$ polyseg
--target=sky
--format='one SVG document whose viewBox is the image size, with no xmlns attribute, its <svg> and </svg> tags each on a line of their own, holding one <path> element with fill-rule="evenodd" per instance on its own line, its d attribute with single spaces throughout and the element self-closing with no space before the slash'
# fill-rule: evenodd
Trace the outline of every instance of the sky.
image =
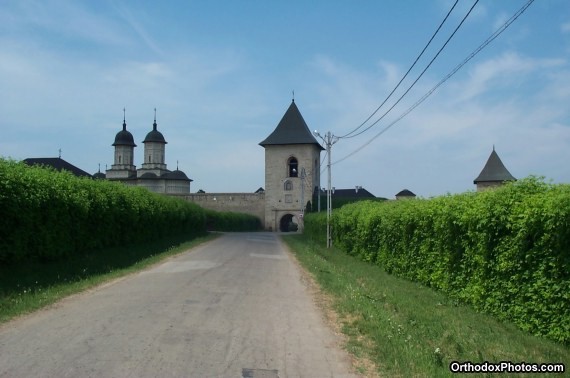
<svg viewBox="0 0 570 378">
<path fill-rule="evenodd" d="M 152 129 L 155 107 L 158 127 L 166 139 L 167 168 L 183 170 L 192 180 L 191 192 L 253 192 L 264 185 L 264 148 L 257 145 L 275 129 L 293 98 L 310 129 L 342 137 L 358 127 L 379 107 L 410 67 L 451 8 L 455 0 L 266 1 L 258 0 L 227 1 L 1 0 L 0 11 L 0 156 L 17 160 L 34 157 L 57 157 L 61 148 L 61 158 L 92 174 L 113 164 L 113 138 L 122 128 L 124 110 L 128 129 L 135 137 L 135 165 L 141 166 L 144 136 Z M 508 28 L 403 118 L 406 111 L 438 84 L 525 4 L 526 0 L 481 0 L 423 75 L 397 105 L 367 131 L 353 138 L 341 138 L 331 147 L 332 186 L 345 189 L 361 186 L 377 196 L 389 198 L 406 188 L 423 198 L 475 190 L 474 181 L 494 148 L 511 174 L 520 179 L 534 174 L 554 183 L 570 183 L 570 2 L 566 0 L 537 0 Z M 359 131 L 379 119 L 420 75 L 473 5 L 475 0 L 460 0 L 415 67 L 387 102 Z M 322 187 L 326 186 L 326 155 L 322 154 Z"/>
</svg>

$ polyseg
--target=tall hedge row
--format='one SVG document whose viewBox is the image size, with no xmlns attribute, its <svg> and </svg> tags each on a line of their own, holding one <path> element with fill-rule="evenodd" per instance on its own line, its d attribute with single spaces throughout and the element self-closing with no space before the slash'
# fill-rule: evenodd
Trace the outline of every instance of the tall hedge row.
<svg viewBox="0 0 570 378">
<path fill-rule="evenodd" d="M 217 212 L 209 209 L 205 209 L 206 215 L 206 224 L 208 230 L 225 231 L 256 231 L 261 230 L 262 226 L 261 221 L 258 217 L 248 214 L 232 212 Z"/>
<path fill-rule="evenodd" d="M 334 243 L 348 253 L 381 266 L 387 271 L 445 292 L 451 297 L 478 309 L 514 323 L 524 330 L 566 343 L 570 343 L 570 185 L 556 185 L 531 177 L 492 191 L 451 195 L 425 200 L 392 201 L 384 203 L 364 202 L 346 206 L 334 211 L 331 223 Z M 306 220 L 306 232 L 323 240 L 326 229 L 326 217 L 320 214 L 314 217 L 309 215 Z"/>
<path fill-rule="evenodd" d="M 122 184 L 76 177 L 66 172 L 58 172 L 48 168 L 30 167 L 22 163 L 0 159 L 0 263 L 27 259 L 56 260 L 77 252 L 144 242 L 181 234 L 200 234 L 206 232 L 206 211 L 192 203 L 152 193 L 142 188 L 128 187 Z M 215 223 L 228 219 L 223 213 L 208 213 L 209 221 Z"/>
</svg>

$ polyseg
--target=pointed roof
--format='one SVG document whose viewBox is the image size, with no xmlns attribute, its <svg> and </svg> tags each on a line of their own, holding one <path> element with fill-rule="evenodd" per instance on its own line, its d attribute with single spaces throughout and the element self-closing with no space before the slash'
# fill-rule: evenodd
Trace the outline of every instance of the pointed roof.
<svg viewBox="0 0 570 378">
<path fill-rule="evenodd" d="M 322 150 L 324 149 L 317 141 L 311 133 L 298 108 L 293 100 L 283 117 L 275 129 L 266 139 L 258 144 L 264 147 L 271 145 L 307 144 L 313 144 L 317 146 Z"/>
<path fill-rule="evenodd" d="M 58 171 L 62 171 L 64 170 L 70 172 L 74 175 L 80 177 L 93 177 L 92 175 L 86 172 L 64 160 L 59 157 L 57 158 L 28 158 L 23 160 L 24 163 L 31 166 L 37 165 L 38 166 L 45 166 L 50 167 Z"/>
<path fill-rule="evenodd" d="M 414 193 L 407 189 L 403 189 L 403 190 L 396 194 L 395 197 L 416 197 L 416 195 Z"/>
<path fill-rule="evenodd" d="M 474 180 L 474 184 L 481 182 L 499 182 L 517 180 L 507 169 L 502 162 L 495 150 L 493 145 L 493 150 L 479 176 Z"/>
</svg>

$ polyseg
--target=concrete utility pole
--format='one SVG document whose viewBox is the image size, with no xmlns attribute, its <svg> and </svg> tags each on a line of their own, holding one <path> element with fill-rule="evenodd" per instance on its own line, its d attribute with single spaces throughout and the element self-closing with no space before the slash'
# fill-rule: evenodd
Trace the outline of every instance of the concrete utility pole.
<svg viewBox="0 0 570 378">
<path fill-rule="evenodd" d="M 304 167 L 302 167 L 300 176 L 301 180 L 301 213 L 300 218 L 301 216 L 300 225 L 300 230 L 298 231 L 304 232 L 304 216 L 305 212 L 304 195 L 304 188 L 305 184 L 306 172 Z"/>
<path fill-rule="evenodd" d="M 323 137 L 315 129 L 314 135 L 322 139 L 326 146 L 327 156 L 327 170 L 328 174 L 327 193 L 327 248 L 331 248 L 332 244 L 330 225 L 330 220 L 332 213 L 332 206 L 331 185 L 332 181 L 331 168 L 331 155 L 332 145 L 336 143 L 340 139 L 333 135 L 332 135 L 330 131 Z M 319 189 L 319 196 L 320 194 L 320 187 Z"/>
</svg>

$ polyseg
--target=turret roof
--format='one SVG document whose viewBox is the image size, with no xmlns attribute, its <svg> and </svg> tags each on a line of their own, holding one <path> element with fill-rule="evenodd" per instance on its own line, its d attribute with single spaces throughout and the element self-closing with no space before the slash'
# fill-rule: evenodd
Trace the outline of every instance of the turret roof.
<svg viewBox="0 0 570 378">
<path fill-rule="evenodd" d="M 483 169 L 479 175 L 474 181 L 475 184 L 482 182 L 501 182 L 506 181 L 517 180 L 507 169 L 504 165 L 493 147 L 493 150 L 486 163 Z"/>
<path fill-rule="evenodd" d="M 123 125 L 123 129 L 116 134 L 115 140 L 112 146 L 116 146 L 121 145 L 136 147 L 133 136 L 130 132 L 126 130 L 126 123 L 124 119 Z"/>
<path fill-rule="evenodd" d="M 153 124 L 153 130 L 148 133 L 145 138 L 143 142 L 143 143 L 154 142 L 166 144 L 167 143 L 162 133 L 157 130 L 157 127 L 156 118 Z"/>
<path fill-rule="evenodd" d="M 297 106 L 293 100 L 283 117 L 275 129 L 266 139 L 258 144 L 264 147 L 271 145 L 306 144 L 313 144 L 317 146 L 322 150 L 324 149 L 317 141 L 311 133 Z"/>
</svg>

